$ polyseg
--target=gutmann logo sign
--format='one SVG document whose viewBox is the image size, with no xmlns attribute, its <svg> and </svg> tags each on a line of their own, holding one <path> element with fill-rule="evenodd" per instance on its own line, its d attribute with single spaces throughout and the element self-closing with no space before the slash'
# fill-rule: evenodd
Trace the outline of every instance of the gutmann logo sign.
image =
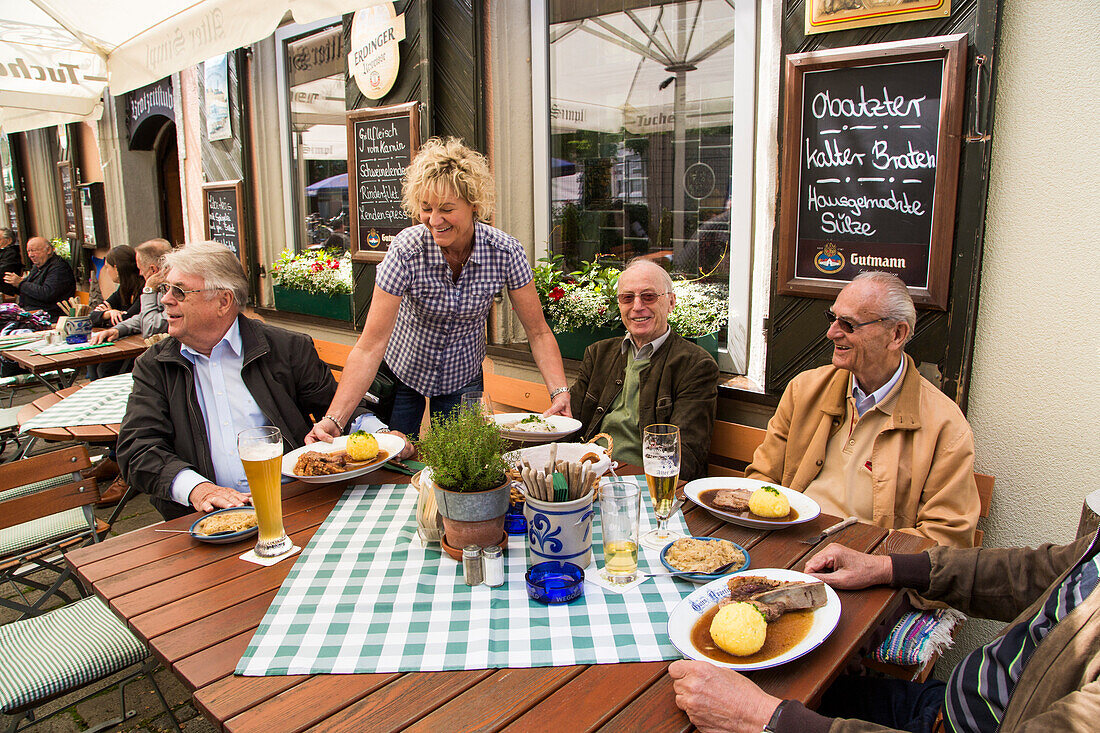
<svg viewBox="0 0 1100 733">
<path fill-rule="evenodd" d="M 396 15 L 392 2 L 388 2 L 356 11 L 352 21 L 350 37 L 351 51 L 348 56 L 348 67 L 362 93 L 369 99 L 381 99 L 394 85 L 400 65 L 399 41 L 406 39 L 404 15 Z"/>
</svg>

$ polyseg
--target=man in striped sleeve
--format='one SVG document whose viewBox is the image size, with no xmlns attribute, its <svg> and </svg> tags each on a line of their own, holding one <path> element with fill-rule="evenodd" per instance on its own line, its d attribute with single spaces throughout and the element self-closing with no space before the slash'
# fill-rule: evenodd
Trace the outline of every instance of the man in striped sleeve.
<svg viewBox="0 0 1100 733">
<path fill-rule="evenodd" d="M 1095 532 L 1067 545 L 1011 549 L 937 547 L 916 555 L 871 556 L 834 543 L 809 560 L 805 570 L 838 589 L 854 589 L 883 584 L 914 589 L 926 598 L 942 601 L 974 616 L 1010 622 L 999 636 L 963 659 L 946 681 L 918 683 L 891 679 L 841 677 L 827 692 L 816 714 L 795 701 L 775 699 L 740 674 L 702 662 L 676 661 L 669 667 L 677 702 L 700 731 L 804 732 L 947 731 L 962 733 L 1029 731 L 1096 731 L 1100 717 L 1100 543 Z"/>
</svg>

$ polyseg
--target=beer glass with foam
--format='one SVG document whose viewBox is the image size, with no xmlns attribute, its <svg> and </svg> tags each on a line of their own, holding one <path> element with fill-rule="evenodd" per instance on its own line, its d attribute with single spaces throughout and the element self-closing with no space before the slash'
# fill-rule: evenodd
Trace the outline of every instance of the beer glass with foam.
<svg viewBox="0 0 1100 733">
<path fill-rule="evenodd" d="M 675 425 L 655 424 L 644 429 L 642 444 L 643 465 L 658 527 L 641 535 L 641 544 L 650 549 L 659 550 L 682 535 L 669 531 L 666 525 L 672 513 L 680 469 L 681 452 L 679 428 Z"/>
<path fill-rule="evenodd" d="M 238 450 L 248 482 L 257 517 L 258 537 L 255 552 L 258 557 L 276 557 L 291 550 L 292 543 L 285 533 L 281 509 L 281 468 L 283 452 L 282 436 L 278 428 L 271 426 L 245 429 L 238 434 Z"/>
</svg>

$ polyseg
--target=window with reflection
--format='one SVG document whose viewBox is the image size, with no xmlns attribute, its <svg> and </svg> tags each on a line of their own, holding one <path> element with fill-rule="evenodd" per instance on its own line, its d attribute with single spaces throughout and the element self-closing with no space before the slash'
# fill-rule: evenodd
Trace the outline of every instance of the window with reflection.
<svg viewBox="0 0 1100 733">
<path fill-rule="evenodd" d="M 549 73 L 551 253 L 563 256 L 562 267 L 571 268 L 595 258 L 621 264 L 639 255 L 664 265 L 676 279 L 705 286 L 709 297 L 727 304 L 731 278 L 731 203 L 738 174 L 751 186 L 751 154 L 747 170 L 734 171 L 735 0 L 594 0 L 582 4 L 571 0 L 549 0 Z M 715 336 L 724 347 L 728 338 L 724 327 Z M 740 255 L 747 262 L 748 241 Z"/>
<path fill-rule="evenodd" d="M 345 124 L 345 61 L 342 49 L 341 27 L 338 23 L 307 34 L 284 40 L 283 59 L 289 116 L 290 152 L 296 249 L 325 248 L 348 249 L 348 215 L 347 150 Z"/>
</svg>

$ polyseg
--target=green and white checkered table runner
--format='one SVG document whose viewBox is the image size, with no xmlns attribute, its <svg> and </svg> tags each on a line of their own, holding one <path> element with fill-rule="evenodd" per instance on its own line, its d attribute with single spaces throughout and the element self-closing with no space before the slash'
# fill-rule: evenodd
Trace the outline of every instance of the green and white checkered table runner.
<svg viewBox="0 0 1100 733">
<path fill-rule="evenodd" d="M 129 397 L 133 389 L 133 375 L 129 373 L 99 379 L 92 382 L 48 408 L 22 425 L 21 432 L 33 429 L 82 426 L 87 425 L 103 425 L 121 422 L 126 410 Z"/>
<path fill-rule="evenodd" d="M 669 578 L 654 578 L 621 595 L 586 582 L 584 598 L 570 604 L 549 606 L 529 600 L 523 579 L 527 568 L 526 536 L 511 536 L 507 550 L 504 587 L 465 586 L 461 566 L 434 545 L 424 546 L 417 535 L 415 517 L 417 493 L 412 487 L 389 485 L 351 487 L 303 551 L 270 606 L 235 671 L 250 676 L 331 673 L 371 673 L 544 666 L 667 660 L 681 656 L 668 640 L 666 629 L 669 612 L 695 587 Z M 642 549 L 639 555 L 640 572 L 663 568 L 656 554 Z M 653 526 L 652 511 L 643 498 L 642 532 Z M 593 523 L 593 546 L 596 558 L 600 557 L 601 535 L 598 521 Z M 683 516 L 677 513 L 669 528 L 687 534 Z"/>
</svg>

